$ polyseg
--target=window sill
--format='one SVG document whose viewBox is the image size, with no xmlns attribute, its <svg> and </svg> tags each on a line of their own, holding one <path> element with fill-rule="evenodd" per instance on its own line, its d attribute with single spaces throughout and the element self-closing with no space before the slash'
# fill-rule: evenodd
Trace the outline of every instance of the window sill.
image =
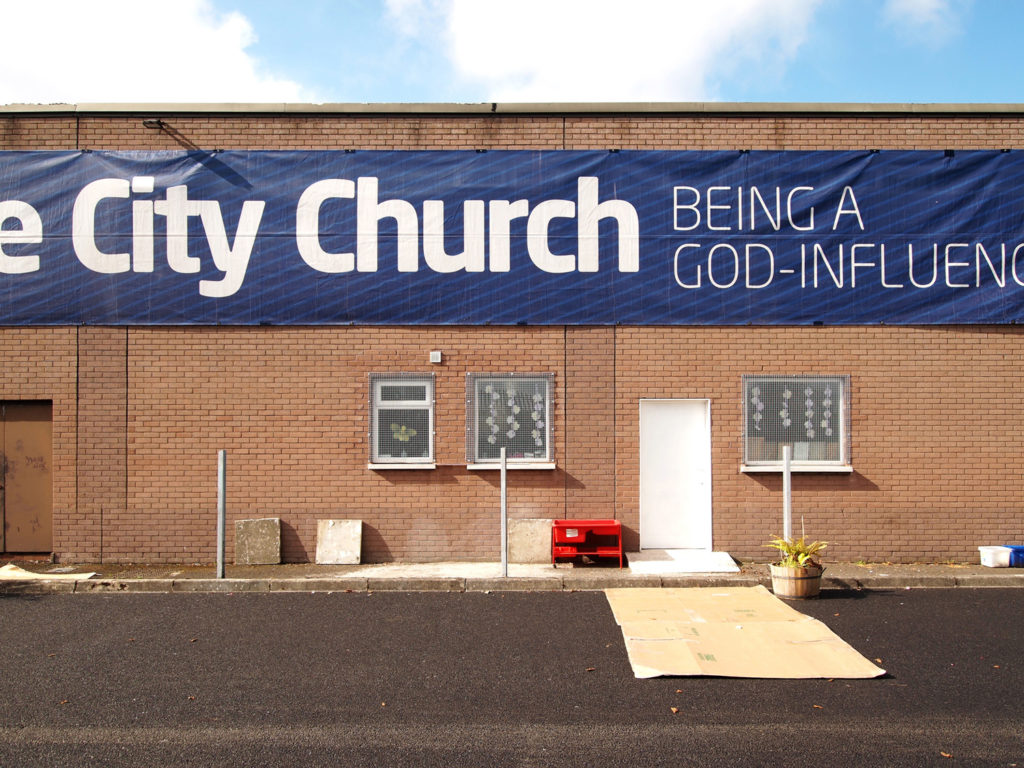
<svg viewBox="0 0 1024 768">
<path fill-rule="evenodd" d="M 368 469 L 377 471 L 384 470 L 431 470 L 436 469 L 436 463 L 422 463 L 406 462 L 404 463 L 368 463 Z"/>
<path fill-rule="evenodd" d="M 507 461 L 507 470 L 553 470 L 557 468 L 555 462 L 539 462 Z M 475 463 L 467 464 L 467 469 L 472 470 L 501 470 L 500 462 L 488 462 L 486 463 Z"/>
<path fill-rule="evenodd" d="M 791 473 L 826 473 L 849 474 L 853 473 L 853 467 L 849 465 L 804 463 L 791 465 Z M 764 465 L 741 465 L 740 469 L 741 473 L 783 473 L 783 466 L 779 464 L 766 464 Z"/>
</svg>

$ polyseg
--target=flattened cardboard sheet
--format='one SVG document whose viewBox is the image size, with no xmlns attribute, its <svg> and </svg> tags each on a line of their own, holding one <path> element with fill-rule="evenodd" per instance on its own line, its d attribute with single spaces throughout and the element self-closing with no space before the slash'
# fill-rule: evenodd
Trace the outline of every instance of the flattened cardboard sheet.
<svg viewBox="0 0 1024 768">
<path fill-rule="evenodd" d="M 727 588 L 633 589 L 610 589 L 605 591 L 618 624 L 622 629 L 629 658 L 636 678 L 698 675 L 764 678 L 874 678 L 886 671 L 871 663 L 817 619 L 804 615 L 774 596 L 764 586 Z"/>
<path fill-rule="evenodd" d="M 11 563 L 0 567 L 0 580 L 15 580 L 19 581 L 36 580 L 77 580 L 88 579 L 95 575 L 94 572 L 70 574 L 44 573 L 36 573 L 21 568 Z"/>
</svg>

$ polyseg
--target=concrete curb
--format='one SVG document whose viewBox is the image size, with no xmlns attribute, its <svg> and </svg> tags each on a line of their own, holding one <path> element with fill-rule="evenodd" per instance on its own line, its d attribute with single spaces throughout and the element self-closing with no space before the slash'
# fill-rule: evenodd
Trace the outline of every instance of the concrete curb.
<svg viewBox="0 0 1024 768">
<path fill-rule="evenodd" d="M 755 570 L 732 574 L 637 575 L 612 569 L 568 570 L 548 575 L 503 577 L 391 576 L 360 576 L 353 574 L 330 576 L 231 578 L 105 578 L 85 580 L 51 579 L 0 581 L 0 596 L 68 594 L 155 593 L 209 593 L 214 594 L 288 592 L 450 592 L 595 591 L 612 588 L 750 587 L 760 584 L 770 588 L 770 576 Z M 1024 569 L 965 572 L 954 567 L 886 568 L 881 572 L 847 566 L 835 568 L 823 576 L 822 589 L 828 591 L 883 590 L 931 588 L 1024 588 Z"/>
</svg>

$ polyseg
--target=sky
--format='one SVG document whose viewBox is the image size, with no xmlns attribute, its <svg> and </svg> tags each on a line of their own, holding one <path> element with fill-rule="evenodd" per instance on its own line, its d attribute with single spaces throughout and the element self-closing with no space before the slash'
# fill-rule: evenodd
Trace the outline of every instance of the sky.
<svg viewBox="0 0 1024 768">
<path fill-rule="evenodd" d="M 297 103 L 666 102 L 715 101 L 737 102 L 1008 103 L 1024 101 L 1024 49 L 1018 39 L 1024 24 L 1023 0 L 161 0 L 0 0 L 3 40 L 0 44 L 0 103 Z"/>
</svg>

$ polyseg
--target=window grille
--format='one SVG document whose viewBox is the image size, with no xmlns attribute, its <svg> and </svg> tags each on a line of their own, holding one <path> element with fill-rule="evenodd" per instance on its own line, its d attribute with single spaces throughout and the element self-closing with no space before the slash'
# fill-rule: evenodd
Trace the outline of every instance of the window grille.
<svg viewBox="0 0 1024 768">
<path fill-rule="evenodd" d="M 429 463 L 433 461 L 433 439 L 434 381 L 432 374 L 370 374 L 370 463 Z"/>
<path fill-rule="evenodd" d="M 551 415 L 551 399 L 553 392 L 553 374 L 530 375 L 520 374 L 467 374 L 467 463 L 499 462 L 501 448 L 505 447 L 507 461 L 553 462 Z"/>
<path fill-rule="evenodd" d="M 783 445 L 793 446 L 792 465 L 796 469 L 803 465 L 832 465 L 843 467 L 850 465 L 850 376 L 814 375 L 794 376 L 746 375 L 742 377 L 743 395 L 743 464 L 749 467 L 783 465 Z"/>
</svg>

